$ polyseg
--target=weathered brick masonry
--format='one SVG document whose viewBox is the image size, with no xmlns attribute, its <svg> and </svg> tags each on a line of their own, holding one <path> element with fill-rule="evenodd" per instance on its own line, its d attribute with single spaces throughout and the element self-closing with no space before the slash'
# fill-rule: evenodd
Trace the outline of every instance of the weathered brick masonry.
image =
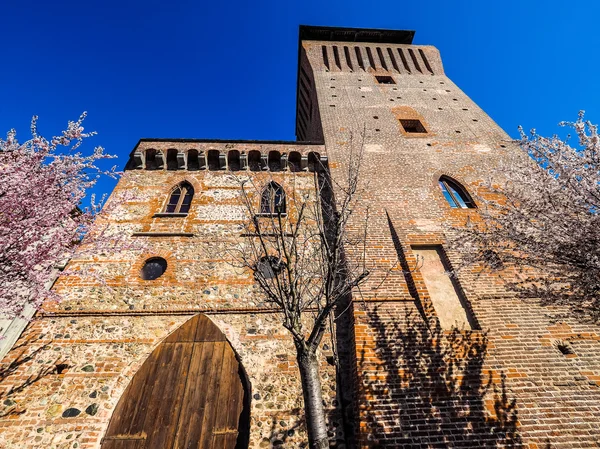
<svg viewBox="0 0 600 449">
<path fill-rule="evenodd" d="M 146 358 L 168 335 L 197 313 L 205 313 L 226 335 L 244 367 L 251 388 L 250 447 L 297 447 L 307 439 L 301 422 L 302 400 L 293 347 L 274 310 L 264 301 L 249 274 L 226 263 L 222 249 L 240 238 L 245 213 L 239 202 L 239 183 L 232 175 L 251 178 L 258 184 L 274 180 L 290 191 L 314 195 L 311 171 L 318 159 L 329 165 L 333 177 L 344 175 L 350 153 L 363 149 L 361 211 L 355 212 L 357 230 L 368 207 L 369 219 L 366 249 L 372 275 L 337 321 L 336 342 L 342 364 L 339 379 L 330 363 L 334 343 L 327 336 L 322 353 L 323 388 L 334 444 L 340 445 L 345 432 L 349 444 L 364 447 L 600 447 L 600 329 L 576 321 L 562 310 L 516 299 L 500 280 L 512 275 L 509 267 L 496 274 L 476 269 L 461 272 L 449 287 L 430 283 L 431 266 L 426 266 L 415 256 L 435 248 L 446 269 L 459 262 L 445 245 L 444 225 L 477 216 L 477 209 L 450 208 L 437 182 L 446 175 L 464 186 L 475 202 L 486 194 L 481 185 L 489 170 L 517 150 L 507 135 L 445 75 L 438 51 L 434 47 L 413 45 L 411 32 L 302 27 L 299 46 L 297 142 L 252 142 L 143 139 L 132 153 L 126 174 L 108 200 L 119 205 L 101 220 L 147 245 L 143 253 L 99 254 L 91 260 L 74 257 L 68 268 L 100 271 L 105 283 L 83 276 L 60 277 L 53 288 L 65 298 L 60 304 L 47 303 L 2 363 L 5 368 L 19 361 L 0 385 L 4 403 L 0 405 L 0 448 L 98 448 L 119 398 Z M 158 217 L 173 187 L 185 180 L 196 192 L 188 215 Z M 139 271 L 145 259 L 161 256 L 169 263 L 165 274 L 154 281 L 142 281 Z M 437 324 L 437 316 L 459 317 L 462 312 L 469 319 L 456 331 Z M 461 299 L 442 311 L 434 290 L 440 289 Z M 351 258 L 357 248 L 346 248 Z"/>
</svg>

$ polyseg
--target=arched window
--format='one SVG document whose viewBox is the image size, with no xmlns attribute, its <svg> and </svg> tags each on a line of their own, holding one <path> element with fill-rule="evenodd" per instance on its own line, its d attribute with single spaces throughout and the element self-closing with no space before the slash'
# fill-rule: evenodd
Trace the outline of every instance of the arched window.
<svg viewBox="0 0 600 449">
<path fill-rule="evenodd" d="M 179 152 L 175 149 L 169 149 L 167 152 L 167 169 L 170 170 L 177 170 L 178 168 L 178 161 L 177 157 Z"/>
<path fill-rule="evenodd" d="M 188 182 L 183 182 L 174 188 L 171 192 L 169 200 L 165 208 L 164 213 L 188 213 L 190 208 L 191 202 L 194 194 L 194 190 L 192 186 Z"/>
<path fill-rule="evenodd" d="M 278 184 L 274 182 L 270 182 L 263 191 L 261 198 L 261 214 L 274 215 L 282 214 L 286 213 L 286 202 L 285 193 L 282 187 Z"/>
<path fill-rule="evenodd" d="M 473 200 L 464 188 L 457 182 L 446 176 L 442 176 L 439 180 L 439 185 L 445 198 L 452 208 L 475 208 L 476 206 Z"/>
<path fill-rule="evenodd" d="M 239 151 L 235 150 L 231 150 L 227 152 L 227 163 L 229 170 L 234 171 L 239 171 L 241 167 L 240 160 L 240 155 Z"/>
<path fill-rule="evenodd" d="M 289 153 L 288 162 L 288 167 L 291 172 L 297 172 L 301 171 L 301 154 L 298 152 L 293 151 Z"/>
</svg>

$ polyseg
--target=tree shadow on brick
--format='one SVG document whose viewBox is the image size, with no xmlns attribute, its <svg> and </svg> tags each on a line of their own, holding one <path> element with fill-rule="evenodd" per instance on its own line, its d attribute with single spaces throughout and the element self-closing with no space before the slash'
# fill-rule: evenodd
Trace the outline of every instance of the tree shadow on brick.
<svg viewBox="0 0 600 449">
<path fill-rule="evenodd" d="M 499 377 L 482 371 L 488 343 L 486 335 L 480 332 L 455 330 L 445 332 L 437 324 L 430 328 L 422 319 L 409 316 L 402 323 L 392 317 L 393 312 L 383 306 L 368 313 L 369 325 L 375 333 L 375 362 L 363 352 L 359 366 L 362 376 L 360 396 L 365 404 L 359 413 L 366 422 L 367 445 L 376 448 L 391 447 L 414 448 L 432 447 L 449 448 L 521 448 L 522 442 L 519 434 L 516 401 L 508 396 L 503 373 Z"/>
<path fill-rule="evenodd" d="M 34 374 L 29 375 L 27 378 L 18 380 L 15 384 L 10 385 L 10 388 L 0 390 L 0 418 L 18 415 L 25 413 L 26 409 L 19 404 L 15 399 L 16 396 L 30 386 L 45 377 L 57 372 L 57 367 L 63 367 L 68 365 L 58 363 L 58 358 L 55 362 L 41 368 Z M 29 338 L 19 345 L 14 347 L 13 352 L 20 348 L 24 348 L 11 362 L 0 365 L 0 385 L 10 377 L 14 375 L 18 375 L 19 368 L 23 365 L 33 360 L 39 354 L 49 348 L 49 343 L 42 345 L 30 352 L 28 351 L 40 338 Z"/>
</svg>

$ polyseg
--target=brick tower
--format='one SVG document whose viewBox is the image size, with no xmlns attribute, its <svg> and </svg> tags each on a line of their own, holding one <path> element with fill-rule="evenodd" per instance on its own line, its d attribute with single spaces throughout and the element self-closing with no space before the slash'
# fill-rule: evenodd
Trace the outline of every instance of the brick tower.
<svg viewBox="0 0 600 449">
<path fill-rule="evenodd" d="M 346 429 L 361 445 L 376 447 L 519 447 L 596 447 L 600 440 L 599 328 L 564 317 L 566 311 L 516 299 L 501 280 L 515 275 L 506 269 L 499 272 L 461 271 L 455 279 L 443 274 L 459 262 L 446 247 L 445 225 L 462 223 L 467 217 L 476 218 L 478 198 L 487 194 L 481 185 L 493 166 L 520 151 L 503 130 L 446 76 L 439 53 L 435 47 L 412 45 L 413 32 L 317 27 L 301 27 L 300 34 L 296 132 L 299 140 L 324 139 L 332 177 L 343 176 L 350 140 L 361 139 L 364 153 L 361 176 L 367 190 L 362 202 L 370 210 L 366 249 L 373 274 L 368 284 L 353 296 L 353 316 L 340 319 L 352 333 L 343 358 L 355 375 L 339 379 L 355 388 L 344 388 L 343 402 L 354 405 L 354 415 L 345 421 L 358 424 L 358 429 Z"/>
<path fill-rule="evenodd" d="M 334 180 L 345 174 L 351 147 L 359 146 L 362 152 L 361 203 L 356 220 L 369 216 L 365 248 L 371 277 L 337 313 L 335 334 L 326 337 L 322 350 L 322 381 L 332 445 L 358 447 L 597 447 L 600 441 L 600 334 L 597 326 L 578 323 L 561 310 L 514 298 L 501 281 L 512 272 L 462 271 L 452 279 L 444 273 L 460 262 L 446 246 L 446 225 L 477 217 L 478 200 L 487 194 L 481 184 L 490 168 L 518 150 L 507 135 L 445 75 L 439 53 L 434 47 L 412 45 L 413 32 L 304 26 L 300 28 L 296 131 L 298 141 L 229 141 L 198 139 L 141 139 L 135 149 L 99 223 L 144 243 L 144 249 L 86 257 L 77 254 L 68 265 L 71 271 L 102 273 L 103 283 L 84 275 L 60 277 L 53 287 L 65 300 L 44 305 L 4 360 L 0 384 L 0 448 L 72 448 L 137 449 L 188 447 L 303 447 L 302 398 L 293 346 L 274 308 L 263 300 L 251 275 L 225 262 L 222 247 L 248 237 L 241 232 L 244 216 L 235 175 L 271 189 L 273 182 L 288 194 L 316 195 L 311 180 L 318 161 L 328 167 Z M 331 362 L 339 354 L 338 370 Z"/>
</svg>

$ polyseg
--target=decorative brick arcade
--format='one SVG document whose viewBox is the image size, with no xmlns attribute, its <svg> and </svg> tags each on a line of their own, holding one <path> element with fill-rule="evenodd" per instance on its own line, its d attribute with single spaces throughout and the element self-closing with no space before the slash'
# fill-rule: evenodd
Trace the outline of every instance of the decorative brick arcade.
<svg viewBox="0 0 600 449">
<path fill-rule="evenodd" d="M 475 268 L 450 279 L 442 274 L 460 262 L 446 246 L 445 225 L 477 216 L 477 201 L 487 195 L 482 183 L 492 167 L 519 151 L 508 135 L 445 75 L 440 55 L 434 47 L 412 45 L 413 32 L 316 27 L 300 27 L 295 142 L 180 139 L 142 139 L 131 154 L 126 171 L 109 200 L 121 204 L 100 220 L 147 245 L 143 255 L 136 251 L 71 259 L 69 270 L 92 269 L 103 275 L 104 284 L 83 276 L 59 277 L 53 288 L 65 298 L 59 303 L 45 304 L 1 364 L 5 374 L 0 385 L 0 448 L 145 448 L 166 421 L 139 432 L 116 430 L 114 411 L 127 409 L 119 401 L 132 393 L 136 372 L 149 376 L 145 360 L 158 360 L 173 334 L 182 348 L 188 343 L 182 325 L 201 313 L 214 324 L 222 353 L 232 350 L 236 357 L 223 370 L 239 365 L 240 385 L 231 401 L 243 400 L 248 428 L 226 426 L 214 425 L 212 442 L 226 448 L 231 440 L 254 447 L 303 447 L 306 436 L 302 421 L 302 399 L 293 346 L 274 309 L 264 301 L 250 274 L 226 263 L 223 248 L 240 239 L 244 212 L 235 175 L 251 178 L 258 184 L 276 181 L 287 192 L 315 195 L 312 173 L 321 162 L 330 169 L 333 179 L 344 175 L 351 149 L 359 143 L 363 151 L 361 182 L 365 192 L 356 221 L 370 213 L 366 245 L 371 278 L 337 314 L 335 333 L 326 337 L 321 351 L 323 388 L 332 447 L 483 448 L 517 447 L 600 448 L 600 328 L 572 319 L 566 310 L 516 298 L 502 283 L 514 275 L 509 268 L 492 273 Z M 155 279 L 142 280 L 144 263 L 154 258 L 166 260 L 165 274 Z M 195 192 L 188 211 L 180 197 L 174 199 L 173 211 L 165 214 L 174 188 L 179 185 Z M 175 359 L 154 368 L 159 379 L 175 368 Z M 155 386 L 139 396 L 168 394 Z M 189 342 L 216 345 L 210 335 Z M 179 375 L 194 373 L 192 361 Z M 224 395 L 214 408 L 228 406 Z M 349 258 L 358 248 L 346 248 Z"/>
</svg>

